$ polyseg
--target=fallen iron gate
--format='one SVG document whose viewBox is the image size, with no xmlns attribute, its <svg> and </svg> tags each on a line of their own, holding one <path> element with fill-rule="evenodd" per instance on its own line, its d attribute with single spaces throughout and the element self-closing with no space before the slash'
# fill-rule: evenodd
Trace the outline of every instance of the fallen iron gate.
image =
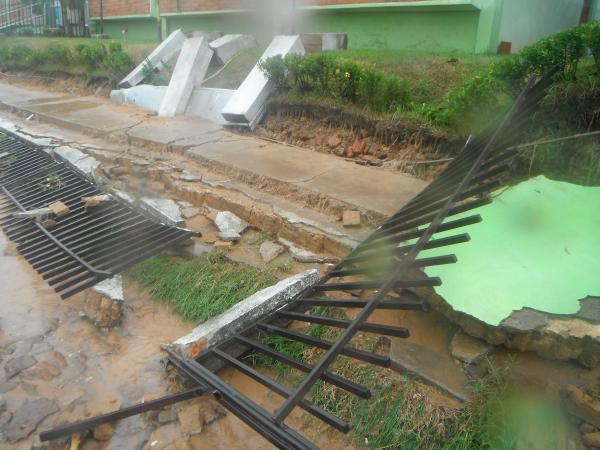
<svg viewBox="0 0 600 450">
<path fill-rule="evenodd" d="M 40 275 L 65 299 L 143 260 L 160 252 L 169 246 L 193 236 L 194 232 L 159 223 L 139 213 L 130 205 L 112 196 L 109 200 L 91 208 L 86 207 L 81 197 L 95 197 L 103 193 L 94 183 L 67 164 L 54 159 L 40 147 L 4 130 L 0 130 L 0 225 L 8 238 L 17 244 L 17 249 Z M 57 217 L 51 227 L 47 227 L 34 218 L 14 218 L 14 213 L 35 210 L 59 201 L 63 202 L 71 211 L 62 217 Z"/>
<path fill-rule="evenodd" d="M 550 75 L 536 84 L 532 80 L 521 94 L 499 127 L 485 131 L 467 143 L 464 148 L 437 179 L 388 220 L 318 282 L 301 293 L 288 305 L 260 319 L 242 332 L 233 335 L 223 343 L 205 350 L 191 362 L 173 351 L 168 351 L 170 361 L 183 373 L 196 383 L 202 394 L 210 392 L 228 409 L 272 443 L 282 449 L 316 449 L 315 445 L 285 423 L 292 410 L 298 407 L 340 431 L 347 432 L 350 428 L 348 423 L 305 398 L 318 380 L 332 384 L 362 398 L 370 398 L 370 389 L 329 370 L 339 355 L 385 367 L 390 367 L 390 357 L 348 345 L 359 331 L 404 338 L 410 336 L 407 329 L 367 322 L 376 309 L 415 310 L 424 309 L 423 303 L 410 294 L 412 289 L 441 285 L 441 280 L 423 275 L 422 268 L 436 265 L 456 263 L 455 255 L 418 258 L 422 251 L 467 242 L 470 236 L 464 233 L 433 239 L 434 235 L 460 229 L 480 222 L 482 216 L 464 214 L 492 201 L 488 194 L 502 184 L 499 179 L 509 168 L 509 163 L 518 151 L 510 148 L 516 141 L 551 84 Z M 260 383 L 279 396 L 285 399 L 277 411 L 271 413 L 235 389 L 215 373 L 215 369 L 224 366 L 232 367 Z M 296 389 L 285 387 L 247 364 L 239 357 L 248 351 L 257 352 L 307 374 Z M 264 339 L 269 336 L 278 336 L 325 351 L 314 366 L 271 347 Z M 334 343 L 294 329 L 285 328 L 292 322 L 302 322 L 340 328 L 344 330 Z M 323 306 L 334 308 L 359 308 L 361 312 L 352 320 L 314 314 L 311 309 Z M 86 421 L 41 434 L 42 441 L 89 428 L 92 422 Z M 456 214 L 461 217 L 447 220 Z"/>
</svg>

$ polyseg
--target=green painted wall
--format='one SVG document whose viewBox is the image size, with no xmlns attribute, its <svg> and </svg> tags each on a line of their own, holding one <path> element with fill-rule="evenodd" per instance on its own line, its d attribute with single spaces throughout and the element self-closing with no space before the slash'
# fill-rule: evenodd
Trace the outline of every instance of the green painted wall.
<svg viewBox="0 0 600 450">
<path fill-rule="evenodd" d="M 119 40 L 123 38 L 122 30 L 127 28 L 127 42 L 135 43 L 158 42 L 157 20 L 153 18 L 142 19 L 104 19 L 104 33 L 109 35 L 112 39 Z M 97 31 L 99 29 L 99 21 L 95 22 Z"/>
<path fill-rule="evenodd" d="M 501 22 L 502 23 L 499 35 L 499 40 L 513 43 L 512 48 L 513 52 L 518 52 L 524 47 L 539 39 L 553 34 L 573 26 L 578 25 L 583 5 L 583 0 L 504 0 Z"/>
<path fill-rule="evenodd" d="M 333 11 L 305 11 L 299 15 L 296 32 L 347 32 L 349 36 L 349 47 L 354 48 L 405 48 L 423 50 L 441 50 L 467 52 L 475 52 L 478 33 L 479 10 L 438 10 L 418 11 L 414 9 L 408 10 L 385 10 L 379 9 L 375 11 L 346 9 Z M 262 27 L 257 31 L 253 17 L 237 12 L 221 14 L 199 14 L 161 15 L 163 36 L 180 27 L 184 31 L 206 30 L 211 31 L 222 31 L 226 33 L 250 33 L 256 35 L 259 41 L 267 41 L 272 30 Z M 113 19 L 105 19 L 104 32 L 117 40 L 121 35 L 121 29 L 128 27 L 128 41 L 133 42 L 151 42 L 157 39 L 156 22 L 152 19 L 131 18 Z"/>
<path fill-rule="evenodd" d="M 349 47 L 354 48 L 382 48 L 432 50 L 457 50 L 463 52 L 471 52 L 475 51 L 475 45 L 479 15 L 479 11 L 431 11 L 423 12 L 410 11 L 368 12 L 327 12 L 311 15 L 299 23 L 302 32 L 347 32 L 349 36 Z"/>
</svg>

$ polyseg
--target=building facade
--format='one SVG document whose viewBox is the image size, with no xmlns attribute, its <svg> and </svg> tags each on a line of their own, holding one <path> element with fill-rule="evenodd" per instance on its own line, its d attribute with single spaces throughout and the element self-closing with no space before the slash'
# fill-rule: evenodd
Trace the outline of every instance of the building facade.
<svg viewBox="0 0 600 450">
<path fill-rule="evenodd" d="M 104 32 L 114 38 L 124 38 L 130 42 L 157 41 L 178 28 L 188 31 L 223 31 L 227 33 L 251 33 L 264 40 L 275 34 L 330 32 L 344 32 L 348 34 L 350 48 L 387 48 L 467 52 L 474 53 L 496 52 L 501 41 L 511 42 L 513 52 L 540 38 L 578 24 L 584 0 L 406 0 L 402 1 L 376 0 L 112 0 L 88 0 L 91 19 L 98 32 L 101 25 Z M 600 17 L 600 0 L 592 0 L 592 17 Z"/>
</svg>

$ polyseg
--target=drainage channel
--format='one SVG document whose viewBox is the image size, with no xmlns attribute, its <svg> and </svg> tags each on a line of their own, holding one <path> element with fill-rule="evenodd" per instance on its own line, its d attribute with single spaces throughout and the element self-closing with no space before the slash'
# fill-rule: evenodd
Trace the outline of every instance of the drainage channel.
<svg viewBox="0 0 600 450">
<path fill-rule="evenodd" d="M 361 332 L 405 338 L 410 337 L 408 329 L 369 322 L 370 315 L 377 309 L 400 310 L 422 310 L 426 307 L 414 294 L 415 289 L 436 287 L 442 280 L 425 276 L 421 269 L 431 266 L 456 263 L 456 257 L 450 253 L 445 256 L 423 257 L 422 253 L 428 249 L 445 247 L 470 241 L 469 235 L 458 231 L 463 227 L 481 222 L 481 215 L 468 213 L 492 201 L 489 193 L 502 185 L 501 178 L 508 170 L 517 150 L 508 149 L 515 144 L 551 83 L 551 76 L 536 83 L 531 80 L 500 125 L 492 128 L 469 140 L 461 152 L 439 177 L 378 229 L 317 283 L 302 292 L 286 306 L 259 319 L 241 333 L 235 334 L 222 343 L 205 350 L 191 361 L 168 349 L 169 361 L 197 385 L 197 390 L 182 393 L 177 396 L 213 395 L 234 414 L 277 447 L 287 449 L 316 449 L 315 445 L 286 423 L 291 411 L 299 408 L 336 429 L 347 433 L 350 429 L 350 424 L 305 398 L 318 381 L 329 383 L 366 400 L 372 395 L 368 387 L 336 374 L 331 366 L 340 355 L 379 366 L 390 367 L 390 357 L 352 346 L 350 341 Z M 284 400 L 275 412 L 269 411 L 238 391 L 214 372 L 227 365 L 250 377 Z M 260 353 L 307 374 L 297 386 L 291 390 L 245 363 L 242 356 L 249 351 Z M 263 340 L 269 336 L 278 336 L 324 351 L 317 363 L 312 365 L 266 345 Z M 326 325 L 344 330 L 335 341 L 328 341 L 287 326 L 294 322 Z M 42 440 L 53 439 L 87 429 L 98 424 L 96 418 L 40 434 Z M 361 311 L 351 320 L 322 316 L 315 308 L 323 306 L 334 308 L 357 308 Z M 123 416 L 122 410 L 100 418 L 106 422 Z M 149 406 L 143 404 L 129 408 L 127 413 L 135 414 Z M 167 404 L 180 401 L 176 395 L 159 401 Z M 454 233 L 435 238 L 438 233 Z"/>
<path fill-rule="evenodd" d="M 0 225 L 9 239 L 15 243 L 19 252 L 64 300 L 135 264 L 160 252 L 169 246 L 195 236 L 194 232 L 159 223 L 139 213 L 129 204 L 100 190 L 93 182 L 66 163 L 54 159 L 40 147 L 10 132 L 0 129 Z M 94 205 L 84 202 L 84 198 L 95 199 L 100 203 Z M 52 205 L 60 205 L 61 211 L 52 213 Z"/>
</svg>

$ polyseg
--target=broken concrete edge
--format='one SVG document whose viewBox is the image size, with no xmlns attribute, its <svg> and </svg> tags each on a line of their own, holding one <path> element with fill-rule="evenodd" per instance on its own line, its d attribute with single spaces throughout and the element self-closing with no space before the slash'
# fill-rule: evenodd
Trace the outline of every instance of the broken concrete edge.
<svg viewBox="0 0 600 450">
<path fill-rule="evenodd" d="M 174 31 L 160 44 L 156 47 L 154 51 L 131 72 L 120 82 L 119 87 L 132 87 L 143 81 L 145 77 L 144 70 L 148 64 L 153 69 L 160 69 L 161 64 L 168 62 L 181 48 L 186 38 L 185 34 L 179 29 Z"/>
<path fill-rule="evenodd" d="M 513 312 L 497 326 L 490 325 L 468 314 L 455 310 L 440 296 L 431 288 L 421 288 L 415 290 L 419 296 L 425 300 L 429 307 L 442 314 L 449 320 L 457 325 L 467 334 L 473 337 L 481 339 L 494 346 L 503 345 L 508 348 L 523 351 L 532 351 L 547 359 L 560 361 L 573 360 L 588 368 L 594 368 L 600 366 L 600 338 L 587 335 L 581 336 L 556 332 L 550 328 L 552 324 L 562 321 L 583 321 L 591 325 L 593 323 L 579 316 L 579 312 L 574 315 L 557 315 L 526 308 Z M 590 299 L 600 302 L 600 298 L 588 297 L 579 301 L 584 302 Z"/>
<path fill-rule="evenodd" d="M 195 358 L 202 351 L 207 348 L 216 346 L 224 342 L 232 335 L 241 331 L 251 325 L 258 319 L 278 309 L 288 303 L 304 290 L 318 282 L 317 269 L 311 269 L 280 281 L 274 285 L 264 289 L 241 301 L 225 312 L 199 325 L 190 333 L 171 344 L 164 344 L 169 348 L 174 348 L 186 357 Z"/>
<path fill-rule="evenodd" d="M 52 152 L 56 158 L 64 162 L 72 168 L 92 181 L 94 180 L 94 172 L 100 167 L 101 163 L 93 157 L 79 150 L 69 146 L 60 146 L 53 148 Z"/>
<path fill-rule="evenodd" d="M 123 319 L 124 311 L 124 303 L 123 280 L 121 275 L 116 275 L 111 278 L 103 280 L 84 292 L 83 305 L 83 315 L 95 325 L 100 328 L 112 328 L 120 325 Z"/>
</svg>

